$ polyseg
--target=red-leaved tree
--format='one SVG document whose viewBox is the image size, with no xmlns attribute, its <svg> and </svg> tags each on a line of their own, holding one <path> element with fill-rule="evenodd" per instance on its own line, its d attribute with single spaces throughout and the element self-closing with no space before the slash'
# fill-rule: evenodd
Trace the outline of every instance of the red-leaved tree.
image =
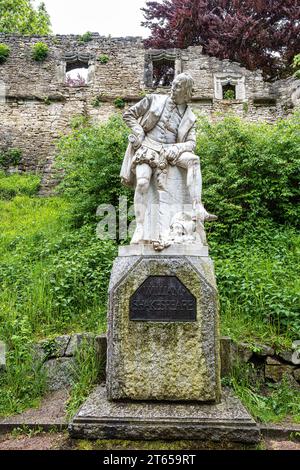
<svg viewBox="0 0 300 470">
<path fill-rule="evenodd" d="M 251 70 L 261 68 L 267 78 L 282 76 L 292 73 L 290 66 L 294 57 L 300 50 L 300 0 L 162 0 L 160 1 L 148 1 L 143 9 L 145 20 L 142 25 L 151 29 L 151 35 L 145 42 L 146 47 L 157 48 L 185 48 L 192 45 L 203 45 L 203 53 L 223 59 L 227 58 L 239 62 Z"/>
</svg>

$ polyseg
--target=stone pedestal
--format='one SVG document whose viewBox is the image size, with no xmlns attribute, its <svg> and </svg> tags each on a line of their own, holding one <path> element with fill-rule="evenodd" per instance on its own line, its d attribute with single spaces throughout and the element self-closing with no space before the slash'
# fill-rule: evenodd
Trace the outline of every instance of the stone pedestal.
<svg viewBox="0 0 300 470">
<path fill-rule="evenodd" d="M 237 442 L 247 444 L 253 444 L 259 442 L 260 438 L 259 428 L 240 402 L 229 389 L 223 389 L 222 400 L 219 404 L 160 402 L 151 402 L 123 401 L 113 402 L 107 400 L 105 387 L 100 386 L 93 392 L 69 426 L 69 432 L 73 438 L 94 439 L 173 440 L 197 440 L 209 442 Z"/>
<path fill-rule="evenodd" d="M 218 300 L 213 265 L 205 247 L 193 246 L 180 246 L 180 254 L 176 255 L 176 246 L 156 254 L 150 246 L 121 247 L 113 267 L 109 291 L 108 343 L 107 360 L 107 382 L 96 389 L 76 415 L 68 429 L 73 438 L 162 440 L 192 439 L 208 441 L 254 443 L 260 441 L 259 428 L 240 402 L 229 389 L 225 389 L 221 395 L 220 377 Z"/>
<path fill-rule="evenodd" d="M 168 255 L 164 252 L 160 255 L 121 256 L 116 259 L 113 267 L 109 292 L 108 354 L 107 361 L 107 396 L 109 400 L 154 400 L 179 401 L 220 402 L 220 373 L 218 315 L 218 303 L 215 279 L 212 261 L 209 257 Z"/>
</svg>

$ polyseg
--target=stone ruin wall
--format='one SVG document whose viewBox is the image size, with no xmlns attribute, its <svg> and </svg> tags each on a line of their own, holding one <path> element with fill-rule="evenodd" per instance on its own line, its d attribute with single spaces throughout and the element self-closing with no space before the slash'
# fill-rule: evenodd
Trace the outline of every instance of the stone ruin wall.
<svg viewBox="0 0 300 470">
<path fill-rule="evenodd" d="M 114 105 L 115 98 L 121 97 L 127 106 L 137 102 L 146 93 L 155 91 L 149 85 L 149 64 L 159 55 L 174 58 L 176 73 L 185 71 L 191 73 L 195 81 L 195 93 L 191 104 L 195 111 L 212 119 L 220 119 L 220 114 L 234 113 L 248 120 L 255 121 L 260 119 L 273 122 L 279 117 L 287 116 L 299 100 L 300 82 L 293 79 L 272 83 L 264 82 L 260 71 L 251 72 L 238 64 L 203 55 L 201 46 L 190 47 L 186 50 L 156 51 L 145 51 L 141 38 L 109 38 L 94 34 L 89 42 L 81 42 L 79 36 L 71 35 L 66 36 L 62 35 L 39 37 L 12 36 L 0 34 L 0 42 L 8 45 L 11 50 L 9 58 L 4 64 L 0 64 L 0 151 L 19 147 L 22 151 L 22 160 L 19 171 L 37 171 L 43 174 L 44 192 L 51 188 L 55 182 L 52 176 L 52 166 L 56 151 L 56 143 L 58 138 L 69 131 L 72 118 L 79 115 L 87 117 L 94 123 L 105 121 L 112 113 L 119 112 Z M 70 87 L 65 82 L 66 66 L 75 58 L 88 64 L 88 84 L 81 87 Z M 220 84 L 228 75 L 239 89 L 237 100 L 223 100 L 220 94 Z M 49 54 L 45 62 L 35 62 L 31 56 L 31 46 L 40 40 L 49 46 Z M 110 59 L 105 65 L 96 60 L 102 55 L 107 55 Z M 168 88 L 160 88 L 156 91 L 163 93 L 168 92 Z M 96 98 L 101 105 L 95 107 Z"/>
</svg>

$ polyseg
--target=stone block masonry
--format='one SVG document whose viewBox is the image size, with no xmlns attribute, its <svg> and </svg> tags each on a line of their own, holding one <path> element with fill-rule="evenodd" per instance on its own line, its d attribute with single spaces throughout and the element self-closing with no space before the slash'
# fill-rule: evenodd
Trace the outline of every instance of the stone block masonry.
<svg viewBox="0 0 300 470">
<path fill-rule="evenodd" d="M 112 114 L 120 111 L 115 108 L 114 101 L 120 96 L 128 106 L 139 100 L 146 93 L 166 93 L 169 87 L 151 88 L 146 72 L 146 65 L 158 52 L 174 59 L 176 73 L 190 72 L 195 81 L 195 93 L 191 104 L 195 110 L 213 120 L 220 119 L 220 114 L 234 113 L 249 121 L 264 120 L 274 122 L 277 118 L 288 115 L 294 107 L 299 104 L 300 82 L 292 78 L 272 83 L 265 82 L 260 71 L 251 72 L 238 64 L 203 55 L 201 46 L 190 47 L 186 50 L 150 51 L 145 50 L 141 38 L 137 37 L 115 38 L 104 37 L 93 33 L 88 43 L 83 41 L 79 35 L 62 35 L 41 37 L 0 34 L 0 42 L 10 46 L 10 55 L 5 63 L 0 64 L 0 151 L 19 147 L 22 151 L 22 159 L 18 171 L 37 171 L 43 175 L 43 193 L 50 192 L 56 182 L 53 176 L 53 163 L 57 151 L 56 144 L 61 135 L 69 132 L 72 118 L 78 115 L 88 117 L 92 123 L 104 122 Z M 66 71 L 81 67 L 87 68 L 88 77 L 85 86 L 70 87 L 66 83 Z M 50 50 L 45 61 L 37 63 L 32 57 L 31 47 L 38 42 L 45 42 Z M 227 83 L 232 83 L 236 88 L 236 99 L 224 100 L 222 94 L 222 86 Z"/>
</svg>

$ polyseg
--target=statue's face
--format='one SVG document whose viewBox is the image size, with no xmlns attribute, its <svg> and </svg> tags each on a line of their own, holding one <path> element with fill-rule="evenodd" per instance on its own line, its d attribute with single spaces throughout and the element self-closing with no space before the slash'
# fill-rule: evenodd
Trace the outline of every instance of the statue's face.
<svg viewBox="0 0 300 470">
<path fill-rule="evenodd" d="M 186 92 L 184 88 L 182 80 L 177 80 L 175 79 L 172 85 L 171 93 L 171 97 L 174 102 L 178 105 L 182 104 L 186 104 L 188 100 L 186 94 Z"/>
</svg>

